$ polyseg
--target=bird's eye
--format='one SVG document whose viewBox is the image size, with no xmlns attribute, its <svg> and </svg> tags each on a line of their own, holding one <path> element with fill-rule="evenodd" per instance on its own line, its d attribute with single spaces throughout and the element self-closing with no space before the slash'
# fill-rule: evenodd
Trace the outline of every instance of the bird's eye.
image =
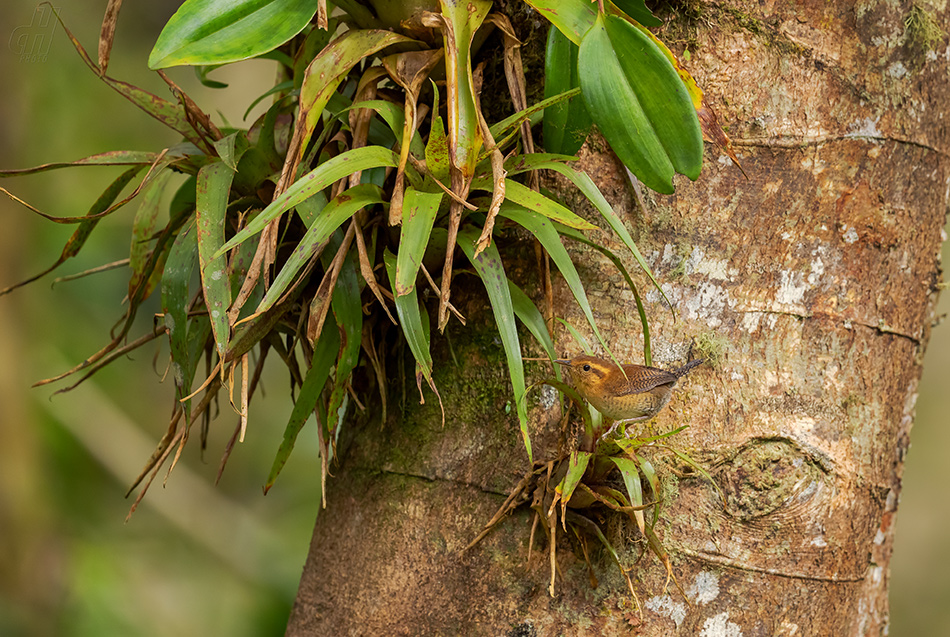
<svg viewBox="0 0 950 637">
<path fill-rule="evenodd" d="M 586 373 L 587 372 L 591 371 L 591 367 L 589 364 L 585 364 L 583 367 L 583 369 Z"/>
</svg>

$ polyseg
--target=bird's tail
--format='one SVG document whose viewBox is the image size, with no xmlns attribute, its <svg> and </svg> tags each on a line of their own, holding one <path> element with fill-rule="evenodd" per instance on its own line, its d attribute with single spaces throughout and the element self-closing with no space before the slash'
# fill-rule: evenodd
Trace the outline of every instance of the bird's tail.
<svg viewBox="0 0 950 637">
<path fill-rule="evenodd" d="M 672 372 L 677 378 L 684 376 L 694 368 L 706 361 L 702 358 L 698 358 L 693 360 L 688 362 L 688 363 Z"/>
</svg>

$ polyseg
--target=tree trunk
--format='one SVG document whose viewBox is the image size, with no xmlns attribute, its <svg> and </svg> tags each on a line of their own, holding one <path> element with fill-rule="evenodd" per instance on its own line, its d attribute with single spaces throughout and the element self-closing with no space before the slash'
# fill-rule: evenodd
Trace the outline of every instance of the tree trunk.
<svg viewBox="0 0 950 637">
<path fill-rule="evenodd" d="M 519 509 L 475 548 L 463 552 L 528 467 L 510 400 L 502 348 L 491 336 L 487 304 L 480 289 L 452 291 L 473 327 L 450 326 L 452 352 L 443 341 L 435 356 L 447 423 L 441 429 L 437 400 L 416 407 L 411 372 L 405 384 L 406 408 L 382 427 L 377 420 L 355 425 L 345 464 L 329 482 L 328 508 L 320 513 L 289 627 L 289 635 L 497 635 L 622 634 L 667 635 L 884 635 L 888 620 L 887 586 L 895 517 L 919 377 L 940 276 L 939 250 L 948 196 L 950 129 L 942 108 L 950 99 L 945 35 L 925 27 L 950 24 L 948 6 L 933 13 L 922 4 L 867 2 L 733 2 L 695 4 L 689 21 L 678 16 L 661 36 L 679 52 L 689 47 L 691 69 L 732 138 L 748 179 L 713 145 L 707 145 L 703 174 L 695 184 L 680 177 L 675 196 L 635 195 L 612 156 L 589 143 L 580 162 L 635 231 L 638 244 L 677 311 L 675 323 L 655 292 L 646 293 L 658 367 L 683 359 L 692 339 L 717 357 L 678 385 L 671 406 L 653 422 L 656 432 L 689 425 L 672 443 L 706 465 L 721 492 L 699 477 L 676 478 L 674 458 L 658 451 L 654 459 L 667 484 L 658 529 L 689 603 L 673 588 L 664 592 L 665 569 L 648 550 L 630 572 L 644 612 L 640 615 L 618 569 L 596 551 L 592 558 L 597 588 L 566 538 L 558 540 L 556 595 L 550 597 L 547 543 L 538 534 L 526 569 L 532 512 Z M 619 354 L 639 363 L 642 341 L 632 297 L 608 263 L 586 249 L 574 251 L 604 335 Z M 529 393 L 536 456 L 554 455 L 558 442 L 558 406 L 542 407 L 543 391 Z M 565 288 L 555 285 L 557 312 L 577 327 L 584 323 Z M 627 557 L 643 550 L 638 534 L 615 529 L 611 536 Z M 563 355 L 578 351 L 563 329 L 556 335 Z M 566 186 L 553 184 L 576 210 L 584 207 Z M 530 262 L 514 279 L 536 277 Z M 401 397 L 397 382 L 391 389 L 392 403 Z"/>
</svg>

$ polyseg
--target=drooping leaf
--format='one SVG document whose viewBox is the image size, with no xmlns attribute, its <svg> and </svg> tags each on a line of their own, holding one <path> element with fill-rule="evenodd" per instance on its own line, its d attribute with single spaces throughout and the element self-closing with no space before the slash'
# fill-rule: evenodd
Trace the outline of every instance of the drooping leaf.
<svg viewBox="0 0 950 637">
<path fill-rule="evenodd" d="M 351 250 L 343 261 L 331 300 L 331 308 L 343 339 L 335 368 L 333 385 L 330 394 L 327 410 L 327 431 L 336 439 L 339 433 L 349 396 L 347 388 L 350 382 L 350 377 L 358 362 L 362 339 L 363 319 L 360 297 L 360 284 L 355 252 Z M 331 250 L 322 255 L 324 266 L 328 268 L 338 244 L 342 242 L 341 232 L 337 232 L 335 238 L 330 243 Z"/>
<path fill-rule="evenodd" d="M 694 180 L 698 177 L 702 163 L 703 143 L 699 124 L 689 94 L 670 62 L 654 43 L 638 29 L 621 18 L 599 15 L 593 27 L 583 36 L 578 57 L 578 68 L 583 95 L 588 112 L 620 159 L 647 186 L 661 193 L 673 193 L 672 177 L 676 171 Z"/>
<path fill-rule="evenodd" d="M 424 321 L 419 305 L 417 291 L 414 289 L 404 295 L 396 296 L 394 301 L 396 306 L 399 323 L 407 343 L 417 363 L 419 371 L 437 396 L 442 407 L 441 397 L 432 378 L 432 359 L 430 349 L 430 338 L 428 326 L 428 315 Z M 391 287 L 395 287 L 397 257 L 387 249 L 384 252 L 384 261 Z M 443 408 L 443 426 L 444 424 L 444 406 Z"/>
<path fill-rule="evenodd" d="M 304 379 L 285 430 L 282 442 L 275 457 L 264 490 L 265 494 L 272 487 L 294 447 L 298 434 L 316 407 L 317 401 L 329 377 L 330 370 L 335 361 L 339 346 L 339 333 L 334 324 L 323 330 L 314 348 L 311 366 Z"/>
<path fill-rule="evenodd" d="M 20 169 L 0 170 L 0 177 L 7 177 L 28 175 L 67 167 L 90 166 L 137 165 L 147 166 L 153 163 L 158 157 L 158 153 L 139 151 L 110 151 L 104 153 L 96 154 L 70 162 L 57 162 L 44 164 L 30 168 Z"/>
<path fill-rule="evenodd" d="M 160 205 L 165 186 L 172 173 L 165 170 L 151 182 L 144 192 L 137 212 L 133 221 L 129 265 L 132 272 L 128 288 L 130 294 L 135 290 L 145 275 L 145 269 L 150 252 L 149 244 L 153 237 L 160 209 Z"/>
<path fill-rule="evenodd" d="M 557 358 L 553 342 L 549 333 L 543 317 L 537 307 L 521 289 L 509 279 L 508 284 L 513 308 L 516 316 L 543 347 L 547 355 L 552 361 Z M 555 364 L 554 369 L 557 379 L 561 381 L 561 371 L 559 366 Z"/>
<path fill-rule="evenodd" d="M 525 384 L 523 364 L 519 338 L 508 283 L 502 260 L 495 244 L 490 244 L 476 256 L 475 251 L 475 244 L 481 232 L 472 226 L 464 226 L 458 232 L 457 243 L 471 263 L 485 286 L 505 353 L 523 439 L 529 459 L 529 463 L 533 462 L 533 458 L 528 430 L 526 405 L 523 399 L 525 392 Z"/>
<path fill-rule="evenodd" d="M 396 276 L 393 291 L 398 297 L 413 291 L 421 262 L 425 252 L 436 215 L 443 197 L 443 192 L 432 193 L 420 192 L 409 186 L 404 193 L 403 208 L 403 222 L 401 227 L 399 249 L 397 257 Z"/>
<path fill-rule="evenodd" d="M 221 249 L 225 232 L 225 217 L 230 187 L 235 172 L 223 163 L 217 162 L 205 166 L 199 171 L 196 189 L 197 238 L 201 280 L 207 309 L 210 318 L 219 356 L 223 359 L 229 338 L 229 328 L 227 311 L 231 303 L 231 291 L 227 271 L 227 261 Z"/>
<path fill-rule="evenodd" d="M 220 64 L 247 59 L 269 51 L 281 45 L 305 28 L 316 12 L 316 3 L 311 0 L 186 0 L 165 25 L 149 57 L 148 66 L 153 70 L 186 64 Z"/>
<path fill-rule="evenodd" d="M 296 206 L 306 199 L 315 195 L 332 183 L 357 171 L 383 166 L 396 167 L 399 158 L 390 150 L 374 146 L 366 146 L 345 152 L 322 163 L 316 168 L 299 179 L 269 205 L 243 229 L 237 233 L 221 248 L 220 252 L 227 251 L 263 230 L 270 222 L 284 212 Z"/>
<path fill-rule="evenodd" d="M 505 179 L 506 199 L 516 203 L 543 216 L 580 230 L 592 230 L 597 228 L 559 203 L 511 179 Z M 490 175 L 479 175 L 472 181 L 472 190 L 492 191 L 492 180 Z"/>
<path fill-rule="evenodd" d="M 238 171 L 238 163 L 241 159 L 244 153 L 248 150 L 249 146 L 246 134 L 242 131 L 237 131 L 213 142 L 213 146 L 217 152 L 222 162 L 236 172 Z"/>
<path fill-rule="evenodd" d="M 542 129 L 545 149 L 552 153 L 560 153 L 572 156 L 581 148 L 591 128 L 592 122 L 582 98 L 578 97 L 567 101 L 563 101 L 545 109 Z M 545 59 L 545 75 L 544 94 L 547 99 L 580 86 L 577 69 L 578 46 L 552 26 L 549 31 Z"/>
<path fill-rule="evenodd" d="M 382 193 L 378 187 L 370 184 L 361 184 L 343 192 L 328 203 L 316 218 L 278 273 L 256 311 L 261 312 L 268 310 L 276 303 L 294 280 L 300 269 L 325 247 L 330 236 L 347 220 L 362 208 L 383 202 Z"/>
<path fill-rule="evenodd" d="M 503 204 L 501 211 L 501 215 L 514 221 L 526 229 L 540 241 L 560 272 L 585 316 L 593 332 L 609 356 L 620 365 L 596 324 L 591 307 L 579 275 L 552 222 L 538 214 L 520 207 L 509 204 Z"/>
<path fill-rule="evenodd" d="M 180 230 L 169 252 L 162 278 L 162 305 L 165 326 L 168 334 L 172 361 L 171 367 L 176 388 L 176 397 L 180 400 L 191 393 L 194 370 L 189 364 L 188 339 L 188 322 L 187 313 L 190 300 L 189 286 L 194 268 L 198 260 L 197 237 L 196 224 L 194 218 Z M 190 400 L 183 405 L 186 420 L 190 418 Z"/>
</svg>

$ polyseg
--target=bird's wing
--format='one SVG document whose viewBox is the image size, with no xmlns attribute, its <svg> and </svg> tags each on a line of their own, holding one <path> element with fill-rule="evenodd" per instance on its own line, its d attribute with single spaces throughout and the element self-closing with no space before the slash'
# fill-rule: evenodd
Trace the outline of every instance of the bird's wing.
<svg viewBox="0 0 950 637">
<path fill-rule="evenodd" d="M 628 378 L 629 382 L 626 388 L 617 395 L 621 396 L 642 393 L 648 391 L 658 386 L 671 383 L 677 381 L 677 376 L 668 371 L 656 368 L 648 367 L 641 367 L 636 375 L 628 374 Z"/>
</svg>

